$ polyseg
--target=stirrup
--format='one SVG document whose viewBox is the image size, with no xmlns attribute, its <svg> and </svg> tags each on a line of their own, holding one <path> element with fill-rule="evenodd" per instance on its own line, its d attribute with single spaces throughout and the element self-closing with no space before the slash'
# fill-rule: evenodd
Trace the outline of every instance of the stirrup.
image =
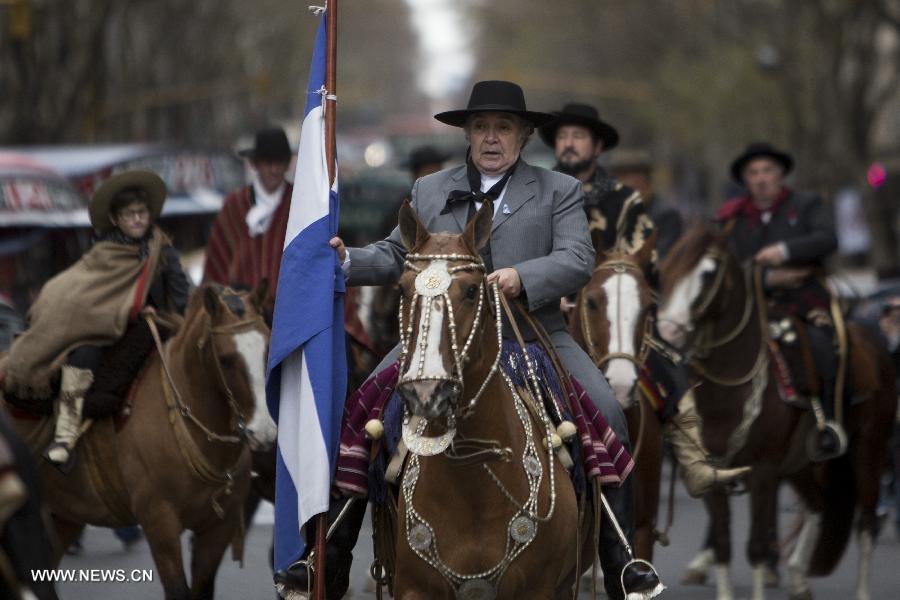
<svg viewBox="0 0 900 600">
<path fill-rule="evenodd" d="M 649 562 L 643 559 L 632 558 L 624 566 L 620 574 L 620 582 L 624 595 L 625 600 L 649 600 L 661 594 L 666 588 L 662 583 L 658 573 L 653 565 Z M 650 589 L 631 591 L 627 589 L 625 584 L 626 572 L 639 566 L 646 566 L 652 572 L 656 579 L 656 585 Z"/>
<path fill-rule="evenodd" d="M 848 445 L 848 438 L 843 428 L 839 423 L 829 420 L 824 423 L 821 429 L 816 428 L 810 432 L 807 438 L 807 453 L 811 461 L 816 462 L 823 462 L 841 456 L 846 452 Z M 830 447 L 823 447 L 823 442 L 828 442 Z"/>
<path fill-rule="evenodd" d="M 292 564 L 285 570 L 274 573 L 275 587 L 276 591 L 280 598 L 287 600 L 307 600 L 312 598 L 312 591 L 314 584 L 315 571 L 314 564 L 314 549 L 307 558 L 301 559 Z M 302 573 L 305 568 L 306 578 L 306 590 L 300 589 L 291 585 L 299 582 L 293 579 L 297 577 L 293 572 Z"/>
</svg>

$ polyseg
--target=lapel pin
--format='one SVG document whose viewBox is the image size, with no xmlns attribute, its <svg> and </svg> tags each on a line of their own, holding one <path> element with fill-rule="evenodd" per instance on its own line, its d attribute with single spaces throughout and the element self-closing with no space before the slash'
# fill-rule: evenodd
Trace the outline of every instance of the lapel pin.
<svg viewBox="0 0 900 600">
<path fill-rule="evenodd" d="M 510 208 L 509 208 L 507 204 L 504 204 L 503 207 L 503 214 L 511 214 Z"/>
</svg>

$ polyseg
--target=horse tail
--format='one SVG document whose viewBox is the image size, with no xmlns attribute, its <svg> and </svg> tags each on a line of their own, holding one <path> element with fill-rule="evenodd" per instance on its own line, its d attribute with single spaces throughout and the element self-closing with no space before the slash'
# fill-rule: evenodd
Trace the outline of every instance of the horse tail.
<svg viewBox="0 0 900 600">
<path fill-rule="evenodd" d="M 857 501 L 857 490 L 852 462 L 849 453 L 830 461 L 825 466 L 824 507 L 822 514 L 822 528 L 810 564 L 808 575 L 813 576 L 826 576 L 832 573 L 841 559 L 848 544 L 852 528 Z"/>
</svg>

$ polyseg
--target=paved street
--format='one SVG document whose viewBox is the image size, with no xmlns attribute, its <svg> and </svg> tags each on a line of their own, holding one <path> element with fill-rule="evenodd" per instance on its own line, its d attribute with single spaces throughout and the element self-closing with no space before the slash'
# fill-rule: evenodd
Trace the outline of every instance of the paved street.
<svg viewBox="0 0 900 600">
<path fill-rule="evenodd" d="M 672 530 L 672 546 L 658 549 L 655 562 L 669 590 L 663 597 L 672 600 L 691 600 L 715 597 L 714 587 L 684 587 L 677 584 L 685 565 L 697 549 L 705 524 L 705 516 L 700 503 L 689 498 L 678 485 L 675 523 Z M 248 536 L 244 569 L 229 561 L 222 565 L 217 581 L 218 599 L 274 599 L 267 559 L 271 532 L 271 507 L 267 506 L 258 517 Z M 79 556 L 69 556 L 63 561 L 62 569 L 153 569 L 147 544 L 142 542 L 127 552 L 123 551 L 121 544 L 109 530 L 89 528 L 84 539 L 84 552 Z M 872 599 L 891 600 L 900 597 L 900 541 L 889 522 L 875 551 L 872 581 Z M 127 599 L 134 600 L 162 598 L 160 583 L 155 581 L 151 583 L 67 583 L 59 585 L 60 599 L 65 600 Z M 835 574 L 828 578 L 812 580 L 812 589 L 816 600 L 846 600 L 854 597 L 857 550 L 853 543 Z M 735 536 L 733 575 L 736 598 L 750 598 L 751 572 L 744 558 L 747 524 L 746 497 L 735 498 L 733 506 L 736 519 L 733 529 Z M 355 565 L 352 591 L 347 597 L 356 600 L 369 600 L 375 597 L 366 573 L 371 558 L 370 531 L 368 524 L 360 537 L 360 555 Z M 783 493 L 781 505 L 782 531 L 786 531 L 794 517 L 794 505 L 789 493 Z M 788 598 L 784 590 L 770 590 L 767 597 L 773 599 Z M 582 598 L 589 598 L 588 593 L 582 593 Z"/>
</svg>

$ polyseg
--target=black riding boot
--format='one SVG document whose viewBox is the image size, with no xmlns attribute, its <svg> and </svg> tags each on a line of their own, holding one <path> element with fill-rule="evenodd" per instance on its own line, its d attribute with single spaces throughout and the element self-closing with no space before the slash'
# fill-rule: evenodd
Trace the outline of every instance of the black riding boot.
<svg viewBox="0 0 900 600">
<path fill-rule="evenodd" d="M 604 585 L 608 597 L 612 600 L 624 600 L 625 596 L 622 588 L 623 582 L 627 593 L 650 593 L 661 583 L 654 571 L 642 563 L 635 563 L 626 567 L 631 558 L 622 543 L 613 523 L 604 512 L 601 518 L 601 526 L 599 536 L 599 558 L 604 577 Z M 603 491 L 608 503 L 629 543 L 632 543 L 634 531 L 634 504 L 632 480 L 629 476 L 620 487 L 604 487 Z"/>
<path fill-rule="evenodd" d="M 339 600 L 344 597 L 349 587 L 349 581 L 353 556 L 352 555 L 365 515 L 367 502 L 363 499 L 356 499 L 349 508 L 326 544 L 326 585 L 325 596 L 326 600 Z M 306 566 L 296 566 L 283 571 L 275 572 L 275 583 L 281 583 L 294 590 L 303 591 L 311 588 Z M 330 528 L 350 499 L 342 498 L 332 500 L 328 513 L 328 523 Z M 314 527 L 310 527 L 309 540 L 315 540 Z M 309 548 L 313 545 L 311 541 Z"/>
<path fill-rule="evenodd" d="M 838 366 L 838 358 L 832 345 L 833 329 L 825 327 L 808 326 L 807 331 L 811 341 L 811 348 L 815 365 L 818 372 L 821 384 L 820 403 L 824 414 L 825 424 L 823 429 L 813 431 L 808 442 L 808 453 L 812 461 L 822 462 L 839 456 L 845 452 L 847 447 L 847 437 L 841 424 L 836 419 L 836 382 Z"/>
</svg>

